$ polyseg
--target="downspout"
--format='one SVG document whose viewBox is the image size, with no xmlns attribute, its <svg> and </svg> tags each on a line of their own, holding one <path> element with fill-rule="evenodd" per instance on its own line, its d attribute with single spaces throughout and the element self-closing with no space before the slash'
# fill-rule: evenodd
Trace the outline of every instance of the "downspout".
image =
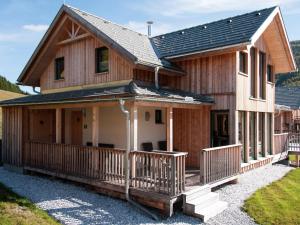
<svg viewBox="0 0 300 225">
<path fill-rule="evenodd" d="M 36 87 L 34 87 L 36 86 L 32 87 L 34 93 L 39 94 L 41 93 L 37 91 L 36 92 Z"/>
<path fill-rule="evenodd" d="M 123 99 L 120 99 L 119 102 L 121 111 L 125 114 L 126 118 L 126 139 L 127 141 L 126 146 L 125 161 L 124 165 L 125 169 L 125 197 L 127 201 L 135 206 L 152 217 L 154 220 L 158 220 L 158 217 L 152 213 L 147 209 L 134 201 L 130 199 L 129 192 L 129 182 L 130 166 L 129 162 L 130 146 L 130 114 L 128 110 L 126 110 L 124 106 L 125 102 Z"/>
<path fill-rule="evenodd" d="M 156 89 L 159 89 L 159 81 L 158 77 L 159 71 L 161 67 L 160 66 L 156 66 L 155 69 L 155 85 Z"/>
</svg>

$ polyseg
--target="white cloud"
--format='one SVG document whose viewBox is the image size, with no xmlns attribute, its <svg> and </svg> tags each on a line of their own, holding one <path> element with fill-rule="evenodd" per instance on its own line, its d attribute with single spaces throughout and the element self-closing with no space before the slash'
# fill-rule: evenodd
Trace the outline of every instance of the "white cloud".
<svg viewBox="0 0 300 225">
<path fill-rule="evenodd" d="M 144 3 L 139 5 L 138 9 L 146 11 L 150 13 L 156 13 L 160 14 L 164 16 L 178 16 L 183 14 L 187 15 L 190 13 L 194 14 L 209 13 L 214 13 L 240 10 L 246 11 L 259 9 L 276 5 L 292 8 L 293 5 L 300 1 L 296 0 L 268 0 L 264 1 L 260 0 L 175 0 L 169 1 L 153 0 L 149 0 Z"/>
<path fill-rule="evenodd" d="M 148 32 L 148 30 L 146 22 L 133 21 L 129 21 L 128 23 L 124 25 L 126 27 L 130 29 L 146 35 Z M 173 27 L 169 24 L 163 23 L 157 23 L 153 22 L 155 23 L 152 26 L 152 36 L 158 35 L 164 33 L 166 33 L 172 30 Z"/>
<path fill-rule="evenodd" d="M 36 32 L 43 32 L 47 30 L 49 26 L 48 25 L 40 24 L 29 24 L 27 25 L 23 25 L 23 27 L 22 28 L 29 31 Z"/>
</svg>

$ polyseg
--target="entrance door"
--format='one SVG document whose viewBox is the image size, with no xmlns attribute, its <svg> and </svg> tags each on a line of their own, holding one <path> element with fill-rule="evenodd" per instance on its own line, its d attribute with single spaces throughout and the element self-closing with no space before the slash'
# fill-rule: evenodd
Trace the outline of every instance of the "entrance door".
<svg viewBox="0 0 300 225">
<path fill-rule="evenodd" d="M 211 134 L 212 142 L 212 147 L 216 147 L 220 146 L 229 145 L 229 111 L 212 111 L 212 117 L 211 126 L 212 136 Z"/>
<path fill-rule="evenodd" d="M 82 145 L 82 126 L 83 122 L 82 113 L 81 111 L 72 111 L 71 116 L 71 144 L 80 145 Z"/>
</svg>

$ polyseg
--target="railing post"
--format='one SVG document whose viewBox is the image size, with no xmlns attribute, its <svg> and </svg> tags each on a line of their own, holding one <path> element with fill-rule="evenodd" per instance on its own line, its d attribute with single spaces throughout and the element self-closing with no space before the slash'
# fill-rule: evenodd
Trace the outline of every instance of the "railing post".
<svg viewBox="0 0 300 225">
<path fill-rule="evenodd" d="M 172 196 L 175 196 L 176 194 L 176 158 L 173 154 L 171 166 L 171 192 Z"/>
</svg>

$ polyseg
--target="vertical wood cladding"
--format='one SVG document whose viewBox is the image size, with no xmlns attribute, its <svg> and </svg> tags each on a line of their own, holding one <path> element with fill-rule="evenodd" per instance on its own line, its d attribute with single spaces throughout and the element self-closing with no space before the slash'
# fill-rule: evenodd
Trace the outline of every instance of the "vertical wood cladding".
<svg viewBox="0 0 300 225">
<path fill-rule="evenodd" d="M 114 50 L 109 47 L 109 71 L 102 73 L 95 73 L 95 50 L 96 48 L 104 46 L 102 42 L 93 38 L 88 38 L 83 40 L 71 43 L 72 44 L 65 45 L 60 48 L 53 59 L 44 72 L 41 77 L 40 84 L 42 91 L 52 89 L 62 88 L 74 86 L 85 85 L 91 85 L 99 83 L 103 83 L 121 80 L 127 80 L 132 79 L 133 73 L 133 64 L 120 55 Z M 54 59 L 58 57 L 64 57 L 65 64 L 64 79 L 62 80 L 55 80 L 54 67 Z"/>
<path fill-rule="evenodd" d="M 22 134 L 23 120 L 23 116 L 22 107 L 2 107 L 3 116 L 2 121 L 3 119 L 2 142 L 2 151 L 3 161 L 5 164 L 9 164 L 15 166 L 22 166 L 22 141 L 23 137 Z"/>
<path fill-rule="evenodd" d="M 186 164 L 188 168 L 199 168 L 200 156 L 201 150 L 210 146 L 210 106 L 204 106 L 200 109 L 183 109 L 175 108 L 173 109 L 174 131 L 174 149 L 178 151 L 189 152 L 186 160 Z"/>
</svg>

